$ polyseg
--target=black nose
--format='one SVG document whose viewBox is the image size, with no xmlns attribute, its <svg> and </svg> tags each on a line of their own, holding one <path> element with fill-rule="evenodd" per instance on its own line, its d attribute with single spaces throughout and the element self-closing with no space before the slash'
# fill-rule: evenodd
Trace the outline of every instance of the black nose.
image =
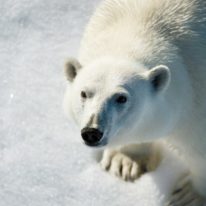
<svg viewBox="0 0 206 206">
<path fill-rule="evenodd" d="M 81 135 L 85 143 L 90 146 L 96 146 L 99 142 L 101 139 L 103 135 L 103 133 L 97 129 L 93 128 L 89 128 L 87 127 L 81 130 Z"/>
</svg>

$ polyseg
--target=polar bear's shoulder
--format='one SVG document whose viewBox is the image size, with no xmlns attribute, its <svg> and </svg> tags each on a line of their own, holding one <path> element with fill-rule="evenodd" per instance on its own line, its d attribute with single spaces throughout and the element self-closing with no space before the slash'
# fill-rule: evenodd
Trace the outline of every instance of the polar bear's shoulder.
<svg viewBox="0 0 206 206">
<path fill-rule="evenodd" d="M 206 22 L 206 2 L 203 0 L 173 0 L 175 1 L 167 0 L 125 0 L 105 0 L 100 5 L 90 22 L 89 27 L 93 33 L 96 31 L 101 31 L 110 26 L 124 19 L 135 22 L 139 25 L 143 25 L 144 29 L 153 29 L 157 30 L 165 36 L 172 38 L 177 38 L 186 34 L 189 34 L 194 31 L 194 24 Z"/>
</svg>

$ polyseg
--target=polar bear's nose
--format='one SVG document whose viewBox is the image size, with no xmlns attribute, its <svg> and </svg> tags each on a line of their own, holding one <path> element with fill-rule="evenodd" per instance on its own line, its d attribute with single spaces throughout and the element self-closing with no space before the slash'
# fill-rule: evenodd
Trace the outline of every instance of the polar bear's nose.
<svg viewBox="0 0 206 206">
<path fill-rule="evenodd" d="M 86 145 L 87 144 L 89 146 L 97 146 L 103 135 L 103 133 L 97 129 L 96 128 L 92 128 L 86 127 L 87 128 L 83 128 L 81 131 L 81 135 Z"/>
</svg>

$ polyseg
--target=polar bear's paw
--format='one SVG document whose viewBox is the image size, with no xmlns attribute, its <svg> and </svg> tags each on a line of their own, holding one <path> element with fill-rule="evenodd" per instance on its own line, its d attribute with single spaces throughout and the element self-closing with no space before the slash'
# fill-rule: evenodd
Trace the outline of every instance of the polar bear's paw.
<svg viewBox="0 0 206 206">
<path fill-rule="evenodd" d="M 169 200 L 165 205 L 166 206 L 204 206 L 204 199 L 200 196 L 197 193 L 194 189 L 192 184 L 189 178 L 189 176 L 187 176 L 181 180 L 176 186 Z"/>
<path fill-rule="evenodd" d="M 101 165 L 103 169 L 108 171 L 112 174 L 116 176 L 121 178 L 126 181 L 133 181 L 139 177 L 141 173 L 140 170 L 140 168 L 137 162 L 131 159 L 131 158 L 124 154 L 119 151 L 111 150 L 108 149 L 104 151 L 103 157 L 101 161 Z"/>
</svg>

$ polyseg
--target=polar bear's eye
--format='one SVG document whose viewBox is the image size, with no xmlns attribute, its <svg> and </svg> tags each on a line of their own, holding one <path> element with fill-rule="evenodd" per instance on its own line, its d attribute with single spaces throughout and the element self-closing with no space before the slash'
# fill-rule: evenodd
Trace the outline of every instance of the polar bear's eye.
<svg viewBox="0 0 206 206">
<path fill-rule="evenodd" d="M 84 100 L 85 98 L 86 100 L 87 96 L 85 91 L 81 91 L 81 96 Z"/>
<path fill-rule="evenodd" d="M 116 98 L 116 102 L 119 104 L 123 104 L 127 102 L 127 97 L 123 95 L 121 95 Z"/>
</svg>

